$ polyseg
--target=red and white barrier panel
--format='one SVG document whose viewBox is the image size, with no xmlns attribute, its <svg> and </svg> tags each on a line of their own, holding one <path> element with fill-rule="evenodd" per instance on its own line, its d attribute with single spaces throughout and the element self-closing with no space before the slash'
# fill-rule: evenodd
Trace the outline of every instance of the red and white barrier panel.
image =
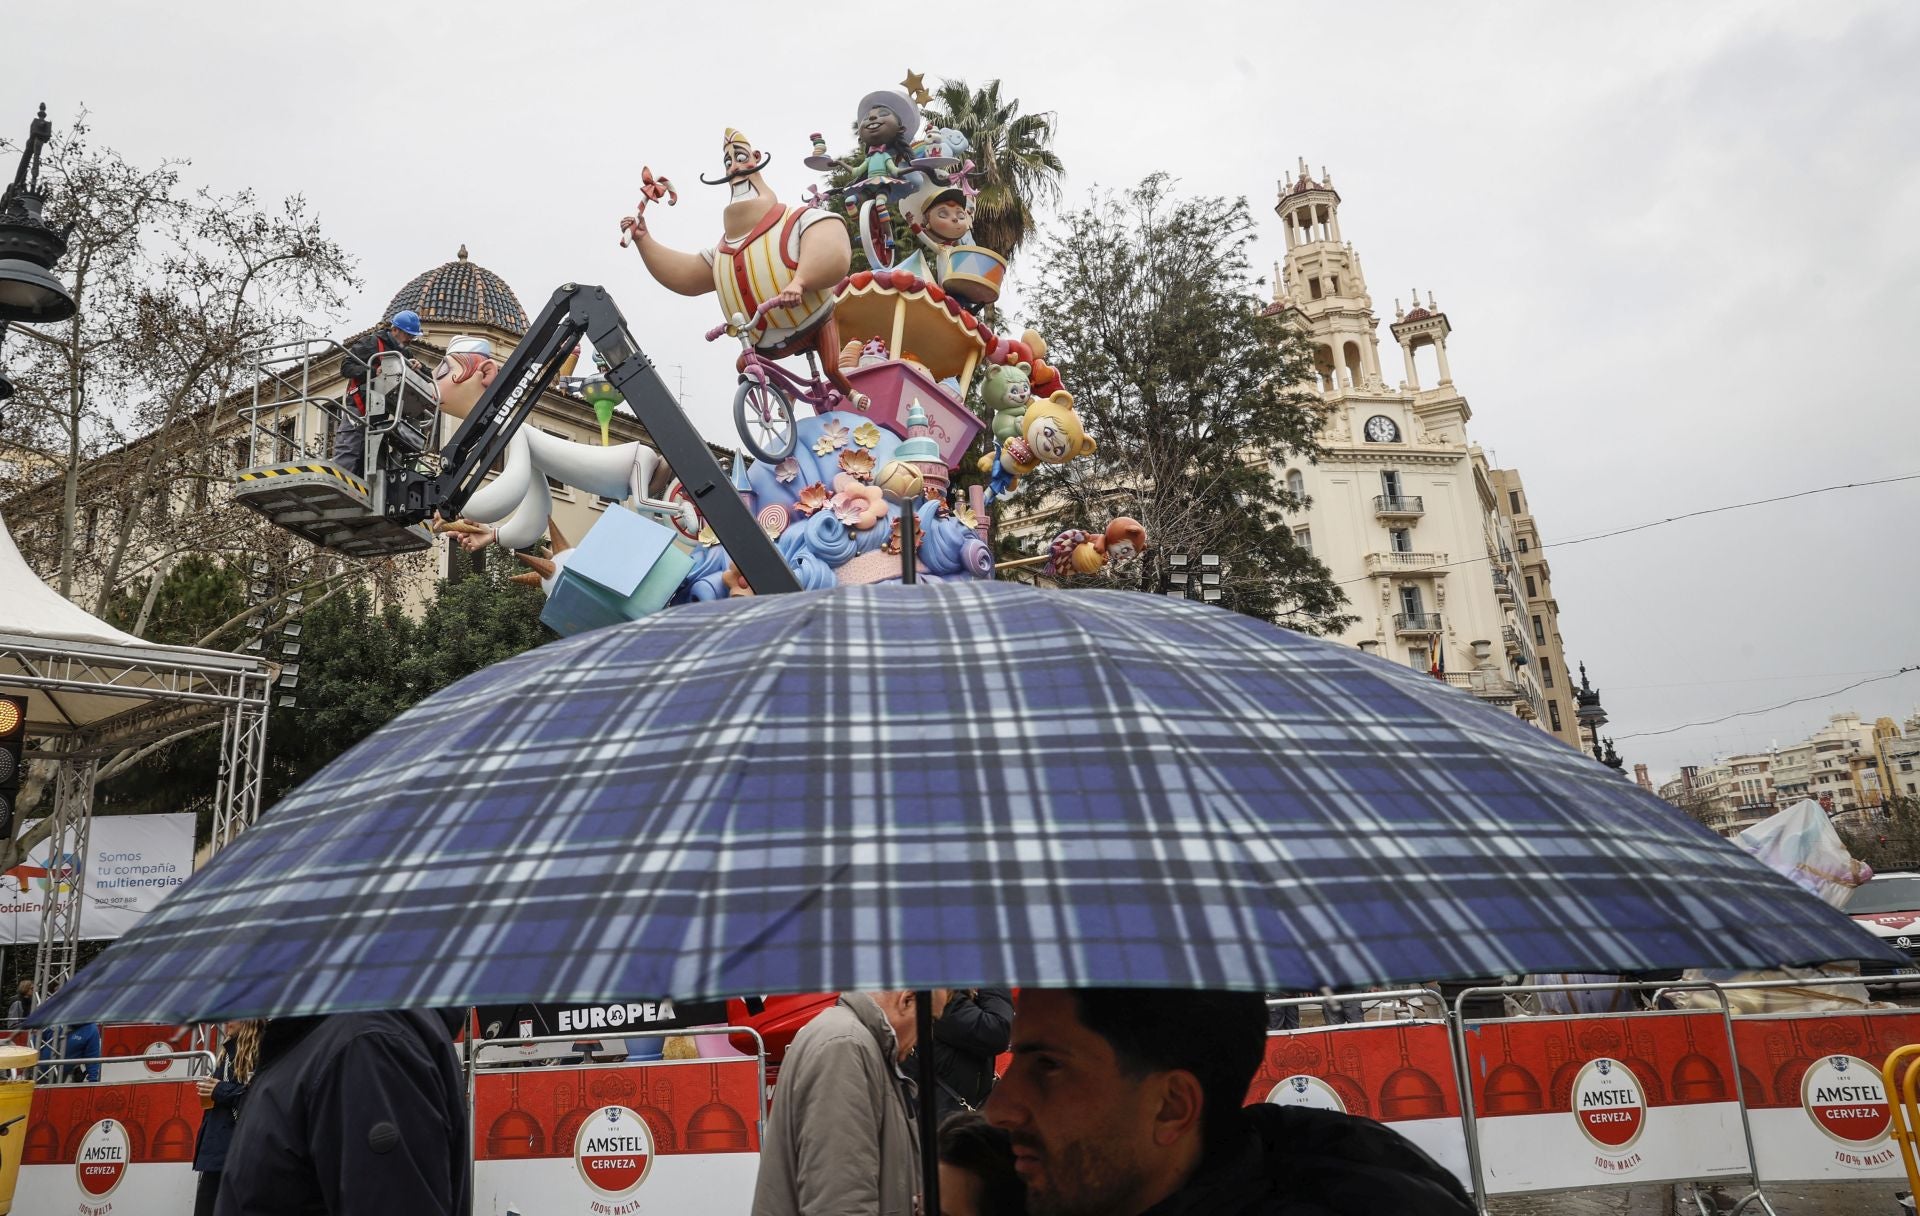
<svg viewBox="0 0 1920 1216">
<path fill-rule="evenodd" d="M 1535 1018 L 1469 1023 L 1464 1029 L 1465 1060 L 1474 1107 L 1484 1195 L 1749 1175 L 1750 1171 L 1725 1015 L 1717 1011 Z"/>
<path fill-rule="evenodd" d="M 1920 1042 L 1920 1013 L 1893 1011 L 1872 1013 L 1740 1016 L 1732 1022 L 1760 1175 L 1763 1181 L 1804 1181 L 1906 1177 L 1896 1146 L 1891 1137 L 1891 1110 L 1879 1070 L 1888 1054 L 1901 1044 Z"/>
<path fill-rule="evenodd" d="M 35 1087 L 12 1211 L 33 1216 L 192 1216 L 197 1182 L 191 1163 L 202 1112 L 197 1090 L 191 1081 L 158 1080 L 111 1084 L 106 1082 Z"/>
<path fill-rule="evenodd" d="M 1364 1023 L 1269 1034 L 1265 1058 L 1248 1095 L 1248 1101 L 1315 1107 L 1368 1117 L 1394 1128 L 1451 1171 L 1470 1189 L 1472 1184 L 1448 1026 L 1439 1022 Z"/>
<path fill-rule="evenodd" d="M 745 1212 L 751 1207 L 760 1147 L 759 1063 L 755 1058 L 530 1069 L 481 1067 L 473 1076 L 474 1211 L 566 1212 L 610 1216 L 644 1212 Z"/>
<path fill-rule="evenodd" d="M 191 1057 L 184 1055 L 192 1049 L 193 1027 L 158 1024 L 103 1025 L 101 1055 L 113 1058 L 101 1064 L 101 1083 L 141 1081 L 160 1078 L 183 1079 L 190 1076 Z"/>
</svg>

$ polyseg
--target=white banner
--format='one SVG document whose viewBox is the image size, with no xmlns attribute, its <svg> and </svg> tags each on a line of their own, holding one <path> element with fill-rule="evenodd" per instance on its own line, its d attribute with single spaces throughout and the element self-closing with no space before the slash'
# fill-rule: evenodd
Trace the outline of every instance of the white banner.
<svg viewBox="0 0 1920 1216">
<path fill-rule="evenodd" d="M 57 846 L 52 840 L 41 842 L 22 864 L 0 874 L 0 943 L 35 941 L 39 937 L 47 893 L 56 886 L 82 882 L 82 906 L 79 917 L 79 936 L 89 940 L 120 938 L 192 873 L 194 815 L 188 814 L 98 817 L 91 824 L 89 857 L 74 858 L 71 836 Z"/>
</svg>

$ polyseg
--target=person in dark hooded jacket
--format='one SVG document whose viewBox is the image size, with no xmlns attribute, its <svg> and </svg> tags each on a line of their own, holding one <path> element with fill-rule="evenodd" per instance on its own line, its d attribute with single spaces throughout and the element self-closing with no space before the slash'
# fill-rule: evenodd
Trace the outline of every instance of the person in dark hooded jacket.
<svg viewBox="0 0 1920 1216">
<path fill-rule="evenodd" d="M 1007 1131 L 1032 1216 L 1472 1216 L 1475 1207 L 1457 1178 L 1408 1140 L 1373 1120 L 1329 1111 L 1243 1104 L 1264 1052 L 1268 1012 L 1261 994 L 1138 989 L 1023 990 L 1012 1030 L 1013 1059 L 982 1111 L 990 1123 Z"/>
<path fill-rule="evenodd" d="M 471 1201 L 467 1167 L 468 1130 L 462 1072 L 452 1041 L 459 1015 L 408 1011 L 341 1014 L 326 1017 L 277 1019 L 269 1023 L 261 1040 L 258 1066 L 227 1153 L 215 1212 L 224 1216 L 467 1216 Z"/>
<path fill-rule="evenodd" d="M 933 1029 L 933 1050 L 938 1089 L 938 1110 L 941 1120 L 964 1110 L 979 1110 L 993 1087 L 997 1057 L 1007 1050 L 1013 1016 L 1012 993 L 1007 989 L 954 990 Z M 911 1061 L 904 1067 L 910 1077 L 916 1075 Z"/>
</svg>

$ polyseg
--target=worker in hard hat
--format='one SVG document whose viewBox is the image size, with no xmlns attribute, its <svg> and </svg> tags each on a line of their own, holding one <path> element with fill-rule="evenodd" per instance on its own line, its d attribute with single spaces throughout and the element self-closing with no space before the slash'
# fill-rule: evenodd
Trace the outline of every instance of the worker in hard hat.
<svg viewBox="0 0 1920 1216">
<path fill-rule="evenodd" d="M 349 346 L 341 370 L 348 383 L 346 405 L 352 412 L 343 416 L 335 433 L 332 464 L 356 477 L 364 477 L 365 437 L 365 417 L 375 362 L 379 355 L 390 352 L 401 352 L 422 335 L 421 318 L 413 309 L 395 313 L 384 327 L 377 327 Z"/>
</svg>

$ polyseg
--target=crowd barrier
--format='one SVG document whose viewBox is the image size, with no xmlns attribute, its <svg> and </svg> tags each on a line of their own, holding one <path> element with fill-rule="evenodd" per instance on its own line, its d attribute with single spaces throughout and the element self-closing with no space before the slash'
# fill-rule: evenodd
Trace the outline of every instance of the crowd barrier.
<svg viewBox="0 0 1920 1216">
<path fill-rule="evenodd" d="M 1248 1101 L 1336 1109 L 1379 1120 L 1406 1136 L 1462 1179 L 1484 1212 L 1489 1198 L 1530 1192 L 1721 1180 L 1752 1182 L 1743 1203 L 1771 1210 L 1762 1191 L 1768 1183 L 1896 1180 L 1909 1175 L 1899 1139 L 1920 1124 L 1920 1096 L 1902 1115 L 1893 1070 L 1920 1053 L 1898 1051 L 1920 1041 L 1920 1008 L 1733 1015 L 1726 996 L 1741 989 L 1805 987 L 1804 980 L 1699 985 L 1589 984 L 1467 989 L 1449 1007 L 1432 988 L 1340 994 L 1268 1002 L 1274 1008 L 1356 1002 L 1397 1011 L 1393 1019 L 1271 1032 Z M 768 1100 L 766 1047 L 751 1027 L 623 1031 L 634 1057 L 649 1056 L 641 1041 L 694 1034 L 719 1052 L 727 1038 L 755 1046 L 754 1054 L 567 1064 L 529 1050 L 579 1042 L 579 1034 L 482 1040 L 465 1051 L 476 1212 L 582 1211 L 602 1216 L 681 1211 L 746 1212 L 750 1206 Z M 190 1159 L 202 1112 L 193 1081 L 214 1064 L 208 1051 L 161 1049 L 197 1039 L 181 1027 L 104 1027 L 101 1082 L 42 1084 L 34 1092 L 15 1211 L 95 1216 L 188 1216 L 196 1187 Z M 1478 995 L 1590 991 L 1705 993 L 1710 1008 L 1470 1019 L 1460 1012 Z M 1920 983 L 1920 977 L 1872 977 L 1872 986 Z M 1920 1067 L 1898 1079 L 1920 1086 Z"/>
<path fill-rule="evenodd" d="M 1895 1095 L 1882 1076 L 1883 1067 L 1901 1046 L 1920 1042 L 1920 1010 L 1863 1008 L 1841 1011 L 1737 1014 L 1731 1018 L 1741 1090 L 1751 1130 L 1759 1183 L 1838 1182 L 1888 1182 L 1910 1176 L 1894 1137 Z M 1717 983 L 1719 993 L 1808 987 L 1805 979 Z M 1914 979 L 1874 977 L 1862 986 L 1911 985 Z M 1759 1185 L 1742 1203 L 1762 1199 Z"/>
<path fill-rule="evenodd" d="M 1248 1094 L 1248 1101 L 1334 1110 L 1372 1118 L 1405 1135 L 1471 1187 L 1472 1183 L 1460 1096 L 1461 1087 L 1444 1000 L 1435 990 L 1425 988 L 1268 1001 L 1270 1009 L 1318 1006 L 1324 1003 L 1400 1006 L 1412 1016 L 1386 1021 L 1348 1023 L 1269 1032 L 1264 1060 Z"/>
<path fill-rule="evenodd" d="M 701 1030 L 701 1035 L 751 1035 L 756 1054 L 675 1060 L 651 1059 L 617 1063 L 525 1064 L 514 1057 L 519 1048 L 578 1041 L 578 1034 L 484 1040 L 469 1053 L 468 1071 L 475 1211 L 497 1213 L 562 1211 L 624 1216 L 644 1209 L 655 1212 L 747 1212 L 751 1207 L 766 1110 L 766 1055 L 758 1033 L 744 1026 Z M 625 1032 L 627 1042 L 686 1035 L 686 1030 Z"/>
<path fill-rule="evenodd" d="M 102 1064 L 103 1081 L 35 1085 L 12 1210 L 36 1215 L 191 1216 L 197 1180 L 190 1167 L 203 1109 L 193 1080 L 164 1074 L 109 1082 L 103 1078 L 108 1064 L 126 1064 L 125 1055 L 67 1059 L 67 1064 Z M 140 1054 L 151 1063 L 181 1068 L 185 1077 L 209 1075 L 215 1058 L 207 1051 L 147 1053 Z"/>
<path fill-rule="evenodd" d="M 1723 1178 L 1759 1179 L 1737 1072 L 1734 1038 L 1726 1001 L 1711 985 L 1670 986 L 1712 994 L 1715 1009 L 1527 1016 L 1472 1020 L 1456 1015 L 1456 1049 L 1469 1097 L 1468 1146 L 1479 1200 L 1506 1195 Z M 1504 994 L 1656 991 L 1659 983 L 1522 985 L 1464 990 L 1456 999 L 1456 1014 L 1473 997 L 1496 991 Z"/>
</svg>

